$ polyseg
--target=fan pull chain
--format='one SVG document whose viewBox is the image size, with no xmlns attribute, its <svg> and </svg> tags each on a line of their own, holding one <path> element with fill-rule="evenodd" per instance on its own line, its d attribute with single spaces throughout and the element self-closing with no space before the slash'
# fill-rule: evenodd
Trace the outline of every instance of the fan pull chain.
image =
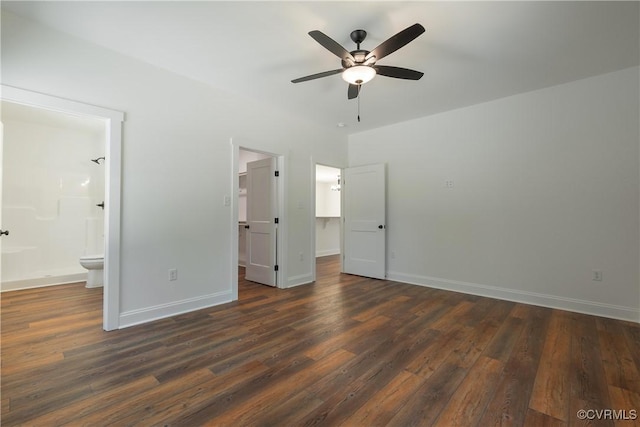
<svg viewBox="0 0 640 427">
<path fill-rule="evenodd" d="M 358 95 L 357 99 L 358 103 L 358 107 L 357 119 L 359 123 L 360 121 L 360 87 L 358 87 Z"/>
</svg>

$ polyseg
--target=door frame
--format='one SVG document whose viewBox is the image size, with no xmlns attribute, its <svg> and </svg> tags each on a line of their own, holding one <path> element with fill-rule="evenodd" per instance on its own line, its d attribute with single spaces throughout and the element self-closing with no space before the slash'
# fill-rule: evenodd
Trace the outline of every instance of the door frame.
<svg viewBox="0 0 640 427">
<path fill-rule="evenodd" d="M 5 101 L 43 109 L 81 116 L 87 116 L 104 120 L 106 137 L 105 146 L 105 208 L 104 212 L 105 216 L 104 289 L 103 306 L 103 329 L 107 331 L 119 329 L 120 299 L 120 264 L 121 230 L 121 167 L 122 125 L 125 113 L 118 111 L 22 89 L 4 85 L 0 85 L 1 93 L 0 98 Z"/>
<path fill-rule="evenodd" d="M 287 239 L 286 196 L 286 184 L 288 176 L 285 169 L 286 161 L 285 156 L 254 148 L 230 138 L 231 150 L 231 175 L 230 201 L 230 220 L 231 262 L 230 269 L 232 301 L 238 300 L 238 226 L 239 171 L 239 155 L 240 149 L 268 155 L 276 159 L 276 167 L 279 172 L 279 176 L 276 182 L 277 213 L 279 220 L 276 243 L 276 257 L 279 269 L 276 278 L 276 287 L 281 289 L 286 288 L 287 266 Z"/>
</svg>

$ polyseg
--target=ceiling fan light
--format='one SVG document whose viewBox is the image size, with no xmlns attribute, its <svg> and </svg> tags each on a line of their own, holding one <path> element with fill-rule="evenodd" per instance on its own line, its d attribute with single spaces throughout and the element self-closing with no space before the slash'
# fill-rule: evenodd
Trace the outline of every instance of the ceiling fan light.
<svg viewBox="0 0 640 427">
<path fill-rule="evenodd" d="M 355 65 L 344 70 L 342 74 L 342 79 L 351 84 L 361 85 L 371 80 L 376 74 L 375 69 L 369 66 L 361 65 Z"/>
</svg>

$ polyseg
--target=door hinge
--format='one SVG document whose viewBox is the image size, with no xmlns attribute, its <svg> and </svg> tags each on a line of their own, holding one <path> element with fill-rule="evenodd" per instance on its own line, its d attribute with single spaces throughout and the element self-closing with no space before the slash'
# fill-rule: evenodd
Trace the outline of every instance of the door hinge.
<svg viewBox="0 0 640 427">
<path fill-rule="evenodd" d="M 275 173 L 275 177 L 279 177 L 279 171 L 276 170 Z"/>
<path fill-rule="evenodd" d="M 279 270 L 279 266 L 276 264 L 274 267 L 274 271 L 278 271 Z"/>
<path fill-rule="evenodd" d="M 279 218 L 275 218 L 274 221 L 275 224 L 279 224 Z"/>
</svg>

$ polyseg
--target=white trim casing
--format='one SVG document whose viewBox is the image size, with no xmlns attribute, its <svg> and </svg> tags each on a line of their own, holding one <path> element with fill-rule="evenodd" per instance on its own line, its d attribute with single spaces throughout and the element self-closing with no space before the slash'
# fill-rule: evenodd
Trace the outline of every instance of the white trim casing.
<svg viewBox="0 0 640 427">
<path fill-rule="evenodd" d="M 279 219 L 277 243 L 277 261 L 279 268 L 277 279 L 277 287 L 282 289 L 287 287 L 288 279 L 288 240 L 287 201 L 287 190 L 288 176 L 286 166 L 286 159 L 284 155 L 279 155 L 276 160 L 279 173 L 279 177 L 276 182 L 277 194 L 278 213 Z"/>
<path fill-rule="evenodd" d="M 231 207 L 230 212 L 231 236 L 230 234 L 231 262 L 230 270 L 231 284 L 231 300 L 234 301 L 238 300 L 238 255 L 239 251 L 238 232 L 238 219 L 239 175 L 239 145 L 233 143 L 233 138 L 230 138 L 231 156 L 231 174 L 230 203 Z"/>
</svg>

